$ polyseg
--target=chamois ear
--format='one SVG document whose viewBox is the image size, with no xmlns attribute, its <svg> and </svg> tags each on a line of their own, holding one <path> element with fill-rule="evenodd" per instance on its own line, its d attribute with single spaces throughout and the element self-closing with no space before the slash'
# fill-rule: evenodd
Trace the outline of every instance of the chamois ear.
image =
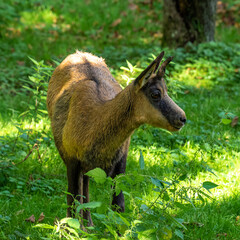
<svg viewBox="0 0 240 240">
<path fill-rule="evenodd" d="M 156 72 L 162 59 L 164 55 L 164 52 L 161 52 L 157 58 L 140 74 L 135 80 L 134 83 L 135 88 L 136 86 L 136 91 L 137 91 L 143 87 L 147 82 L 151 75 Z"/>
<path fill-rule="evenodd" d="M 159 77 L 163 77 L 165 73 L 166 66 L 172 61 L 173 57 L 171 56 L 167 58 L 161 65 L 157 73 L 157 74 Z"/>
</svg>

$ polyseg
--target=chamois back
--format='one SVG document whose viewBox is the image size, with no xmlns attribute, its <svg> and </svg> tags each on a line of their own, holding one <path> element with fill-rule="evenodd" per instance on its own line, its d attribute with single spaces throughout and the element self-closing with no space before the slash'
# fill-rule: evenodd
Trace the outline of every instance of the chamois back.
<svg viewBox="0 0 240 240">
<path fill-rule="evenodd" d="M 52 114 L 55 102 L 63 95 L 64 91 L 73 91 L 73 85 L 80 81 L 82 85 L 87 85 L 90 83 L 84 83 L 84 81 L 92 81 L 96 83 L 95 89 L 97 90 L 98 94 L 96 97 L 106 100 L 113 98 L 121 89 L 119 85 L 115 80 L 111 74 L 103 58 L 96 57 L 90 53 L 88 53 L 77 51 L 76 53 L 68 56 L 55 70 L 49 83 L 47 105 L 50 118 L 52 118 Z"/>
</svg>

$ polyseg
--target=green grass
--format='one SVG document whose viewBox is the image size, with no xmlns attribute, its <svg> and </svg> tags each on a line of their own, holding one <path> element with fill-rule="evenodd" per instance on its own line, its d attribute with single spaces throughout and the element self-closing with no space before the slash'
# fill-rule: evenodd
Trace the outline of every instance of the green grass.
<svg viewBox="0 0 240 240">
<path fill-rule="evenodd" d="M 180 133 L 173 134 L 145 125 L 139 128 L 132 137 L 127 166 L 126 175 L 117 179 L 117 188 L 124 189 L 126 201 L 126 212 L 120 217 L 109 210 L 110 183 L 99 184 L 91 179 L 90 192 L 90 200 L 103 202 L 101 207 L 92 210 L 95 229 L 88 232 L 88 239 L 139 239 L 181 239 L 217 239 L 240 239 L 240 194 L 239 190 L 240 176 L 240 152 L 239 123 L 232 127 L 231 123 L 233 116 L 240 116 L 240 60 L 239 27 L 231 28 L 222 22 L 219 14 L 216 32 L 217 42 L 204 43 L 197 46 L 190 44 L 184 49 L 165 49 L 166 55 L 174 55 L 174 64 L 169 65 L 167 82 L 169 94 L 186 112 L 188 123 Z M 60 60 L 77 49 L 91 51 L 105 58 L 114 76 L 124 87 L 128 78 L 137 76 L 119 68 L 122 66 L 127 67 L 126 59 L 138 67 L 144 68 L 153 54 L 157 55 L 162 49 L 160 43 L 161 38 L 159 22 L 162 16 L 162 1 L 154 1 L 154 9 L 150 9 L 147 5 L 134 3 L 130 6 L 128 1 L 99 1 L 77 2 L 69 0 L 62 3 L 58 1 L 14 1 L 0 4 L 0 15 L 2 19 L 0 23 L 0 53 L 3 59 L 0 63 L 1 72 L 0 77 L 1 88 L 0 114 L 0 239 L 58 239 L 50 230 L 34 227 L 41 213 L 46 216 L 41 223 L 50 225 L 66 216 L 66 197 L 67 183 L 65 167 L 57 152 L 51 132 L 49 119 L 44 112 L 38 110 L 45 110 L 45 96 L 46 84 L 52 71 L 47 65 L 54 65 L 53 60 Z M 176 184 L 169 189 L 159 197 L 159 181 L 167 181 Z M 206 180 L 218 185 L 209 192 L 201 186 Z M 44 60 L 45 64 L 34 65 L 28 56 L 40 61 Z M 34 214 L 36 219 L 35 224 L 24 220 Z M 140 150 L 144 160 L 144 168 L 139 167 Z M 29 75 L 33 76 L 40 81 L 27 80 Z M 173 221 L 172 217 L 183 224 L 187 229 Z M 228 10 L 232 6 L 239 6 L 230 0 Z M 36 98 L 40 104 L 35 111 Z M 237 18 L 236 11 L 230 10 Z M 125 80 L 120 75 L 126 75 Z M 118 236 L 117 232 L 121 233 L 122 237 Z M 40 90 L 35 92 L 37 86 Z"/>
</svg>

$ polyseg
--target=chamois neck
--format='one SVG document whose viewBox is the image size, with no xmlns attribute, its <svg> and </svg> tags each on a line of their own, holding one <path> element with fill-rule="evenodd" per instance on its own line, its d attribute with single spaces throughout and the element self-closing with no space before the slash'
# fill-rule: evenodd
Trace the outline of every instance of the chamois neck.
<svg viewBox="0 0 240 240">
<path fill-rule="evenodd" d="M 138 126 L 135 123 L 133 117 L 133 96 L 132 86 L 130 85 L 123 90 L 114 98 L 102 104 L 102 105 L 99 109 L 99 116 L 101 116 L 101 125 L 100 129 L 101 133 L 105 135 L 104 137 L 105 143 L 110 144 L 112 149 L 116 149 L 121 146 L 121 145 L 131 134 Z"/>
</svg>

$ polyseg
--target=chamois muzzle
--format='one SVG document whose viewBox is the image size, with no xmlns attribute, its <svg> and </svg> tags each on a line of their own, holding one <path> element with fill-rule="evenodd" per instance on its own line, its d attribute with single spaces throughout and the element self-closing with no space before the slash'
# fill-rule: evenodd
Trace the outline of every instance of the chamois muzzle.
<svg viewBox="0 0 240 240">
<path fill-rule="evenodd" d="M 168 119 L 171 125 L 174 129 L 176 131 L 180 130 L 185 124 L 186 122 L 186 116 L 183 110 L 179 108 L 180 110 L 181 111 L 177 114 L 175 116 L 172 120 L 170 116 L 170 119 Z"/>
<path fill-rule="evenodd" d="M 186 118 L 185 113 L 184 115 L 177 117 L 179 118 L 175 120 L 174 123 L 173 127 L 177 129 L 178 130 L 179 130 L 184 126 L 186 122 Z"/>
<path fill-rule="evenodd" d="M 185 125 L 186 121 L 186 116 L 184 111 L 167 95 L 160 101 L 158 108 L 165 117 L 169 123 L 170 124 L 170 128 L 167 130 L 173 131 L 177 131 L 179 130 Z"/>
</svg>

